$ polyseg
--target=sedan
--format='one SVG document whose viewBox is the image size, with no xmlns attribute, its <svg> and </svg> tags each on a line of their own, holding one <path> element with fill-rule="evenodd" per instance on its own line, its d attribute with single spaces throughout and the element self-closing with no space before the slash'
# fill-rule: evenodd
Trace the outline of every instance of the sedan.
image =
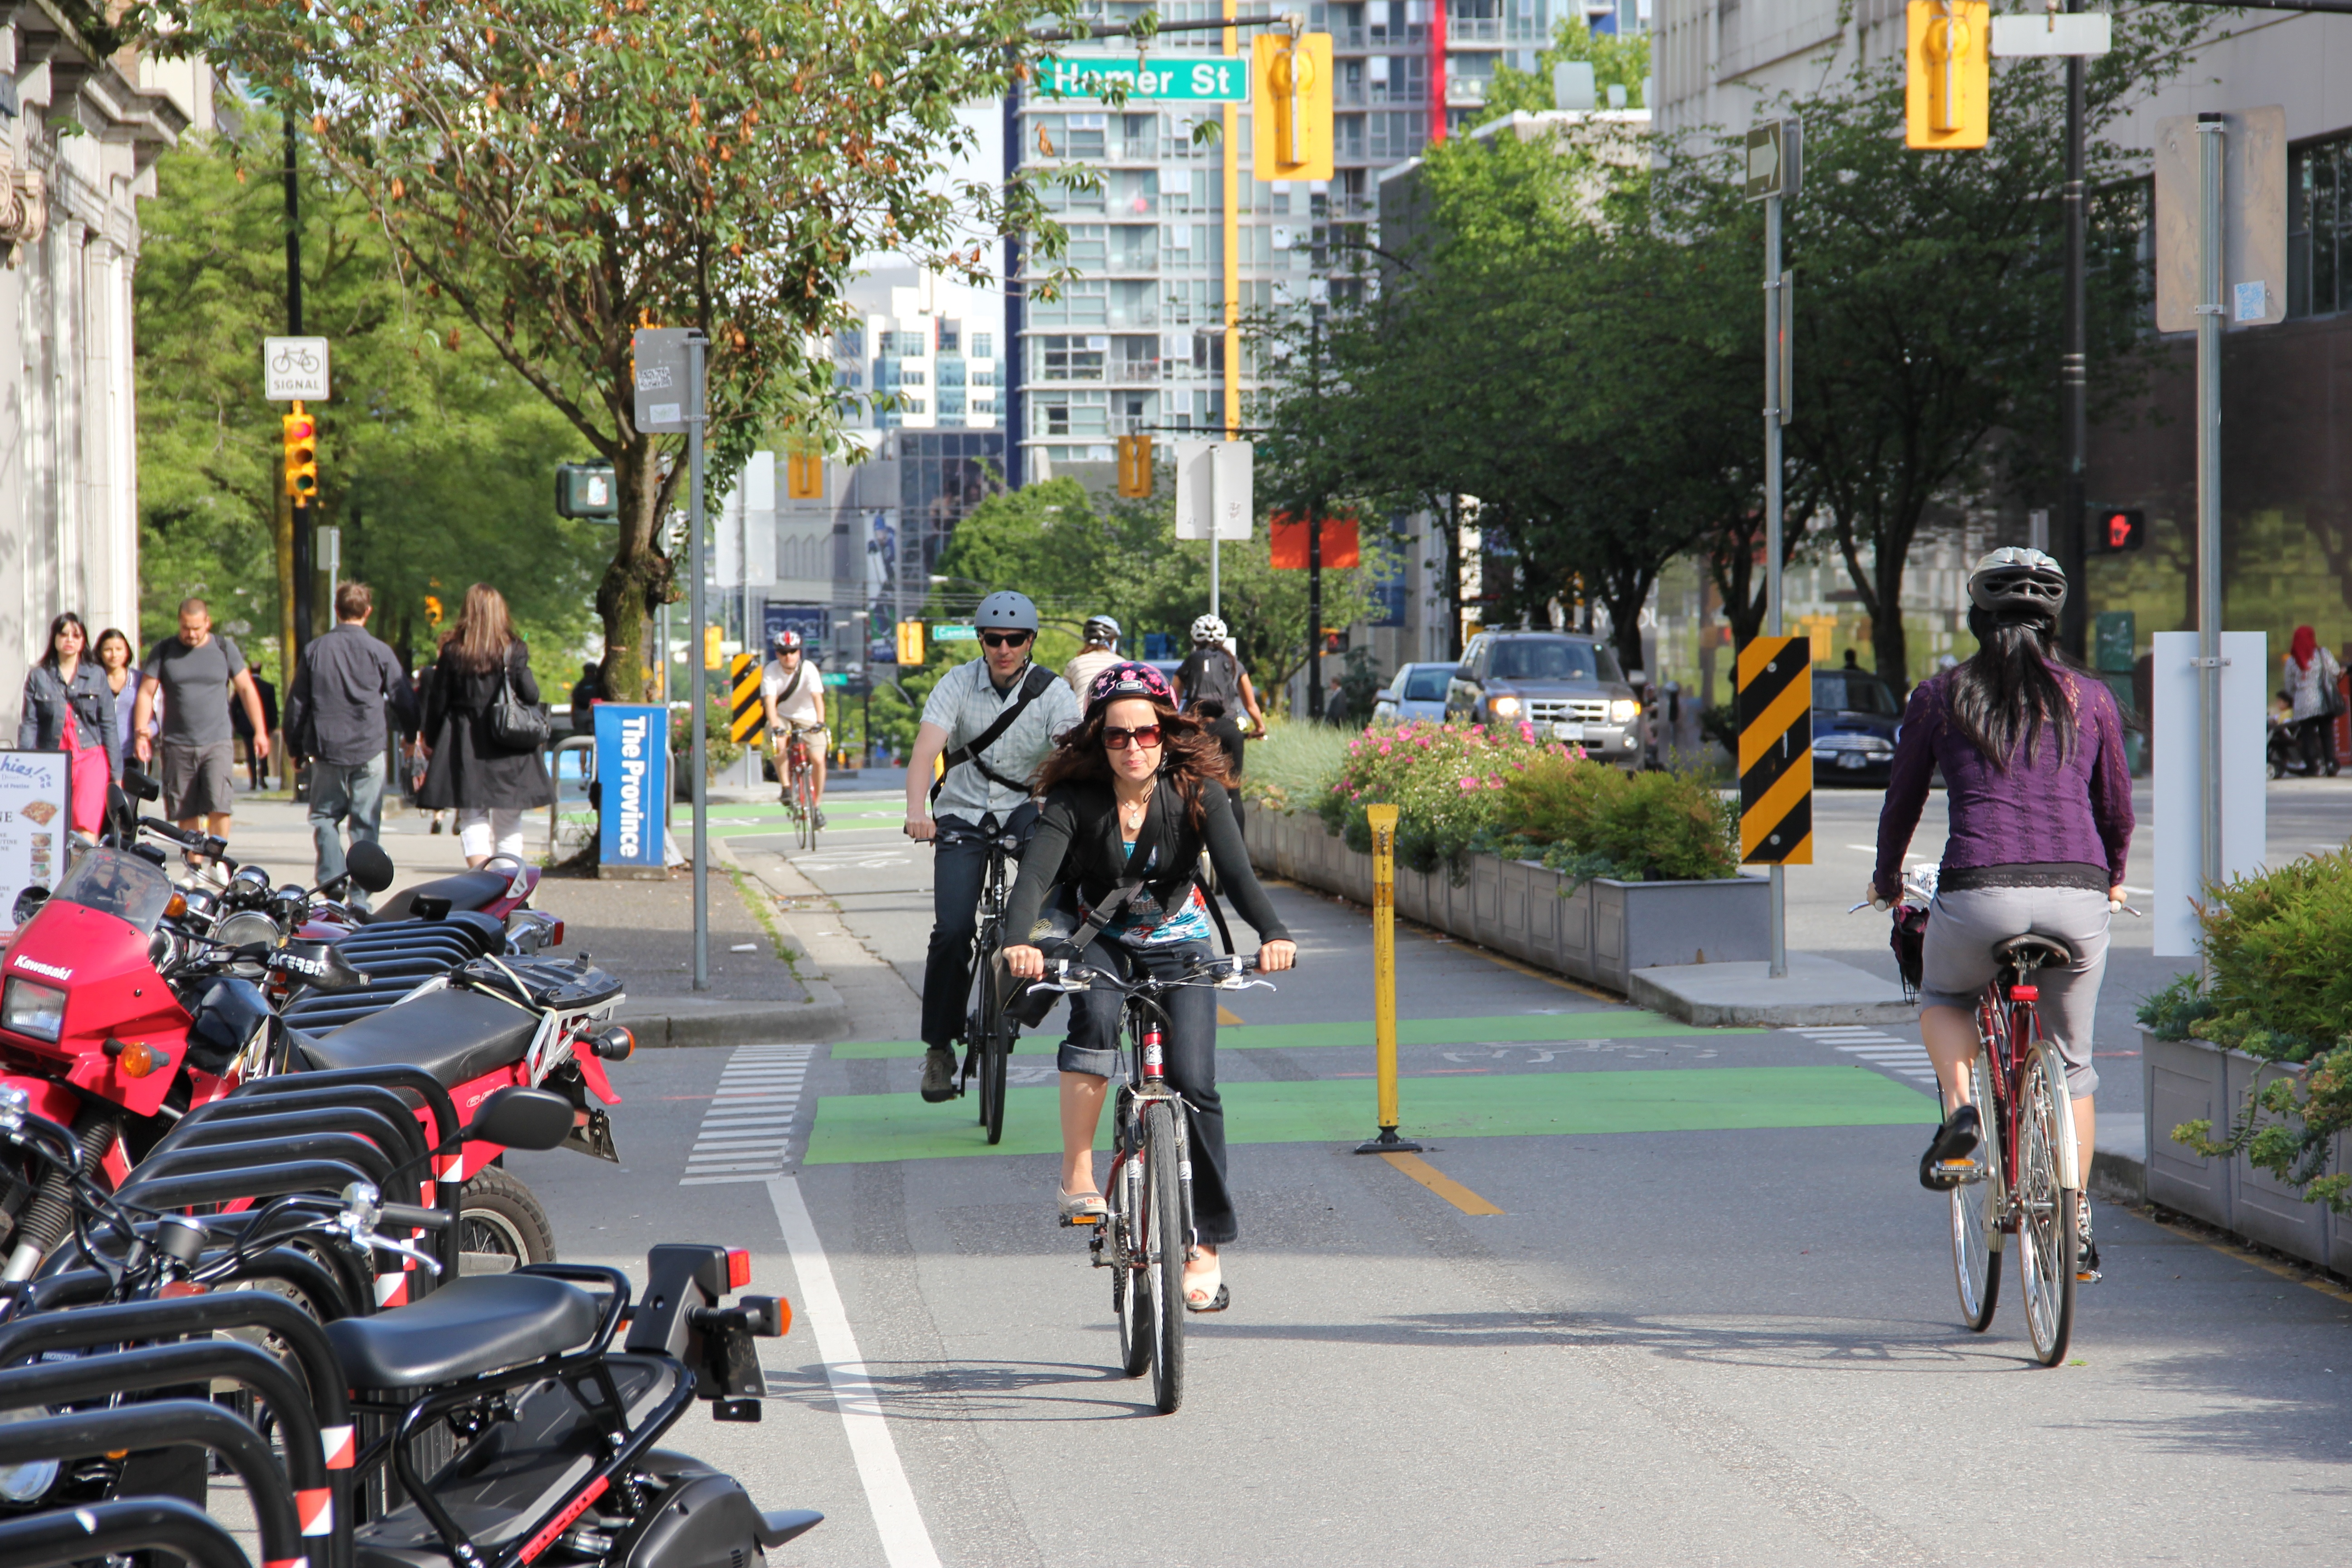
<svg viewBox="0 0 2352 1568">
<path fill-rule="evenodd" d="M 1451 663 L 1419 663 L 1402 665 L 1387 687 L 1376 693 L 1372 716 L 1374 722 L 1429 721 L 1444 722 L 1448 685 L 1455 667 Z"/>
</svg>

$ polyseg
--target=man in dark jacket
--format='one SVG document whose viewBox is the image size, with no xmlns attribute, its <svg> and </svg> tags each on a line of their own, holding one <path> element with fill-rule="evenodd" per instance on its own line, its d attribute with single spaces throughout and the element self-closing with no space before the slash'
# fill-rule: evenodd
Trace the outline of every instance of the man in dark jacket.
<svg viewBox="0 0 2352 1568">
<path fill-rule="evenodd" d="M 323 884 L 345 872 L 342 827 L 347 819 L 352 842 L 378 840 L 384 784 L 388 717 L 404 731 L 416 724 L 412 689 L 392 650 L 365 629 L 373 609 L 371 590 L 364 583 L 350 582 L 339 585 L 335 597 L 337 626 L 307 646 L 287 703 L 286 731 L 300 752 L 311 758 L 309 820 L 315 838 L 317 879 Z M 345 896 L 356 908 L 366 909 L 367 893 L 354 885 Z"/>
</svg>

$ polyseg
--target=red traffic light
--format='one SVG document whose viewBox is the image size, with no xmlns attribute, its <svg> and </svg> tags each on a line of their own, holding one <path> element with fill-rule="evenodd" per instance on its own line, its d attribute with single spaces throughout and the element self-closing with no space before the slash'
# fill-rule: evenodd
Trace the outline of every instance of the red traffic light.
<svg viewBox="0 0 2352 1568">
<path fill-rule="evenodd" d="M 2140 550 L 2146 542 L 2147 530 L 2146 512 L 2135 510 L 2117 510 L 2097 513 L 2086 542 L 2091 552 L 2096 553 L 2116 553 Z"/>
</svg>

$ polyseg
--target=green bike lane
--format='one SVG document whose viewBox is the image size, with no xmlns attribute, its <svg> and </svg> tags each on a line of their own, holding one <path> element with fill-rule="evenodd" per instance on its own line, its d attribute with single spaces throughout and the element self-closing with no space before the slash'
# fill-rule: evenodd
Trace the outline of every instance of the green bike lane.
<svg viewBox="0 0 2352 1568">
<path fill-rule="evenodd" d="M 679 1185 L 730 1054 L 649 1052 L 619 1071 L 625 1171 L 552 1155 L 520 1161 L 566 1233 L 622 1261 L 640 1241 L 716 1232 L 755 1247 L 758 1285 L 793 1296 L 803 1321 L 766 1353 L 772 1394 L 762 1427 L 695 1427 L 687 1449 L 740 1466 L 764 1507 L 822 1507 L 829 1523 L 772 1562 L 862 1564 L 943 1563 L 1109 1563 L 1150 1552 L 1181 1563 L 1319 1563 L 1405 1557 L 1453 1563 L 2006 1563 L 2057 1552 L 2089 1563 L 2326 1561 L 2339 1531 L 2352 1433 L 2339 1392 L 2347 1305 L 2113 1209 L 2100 1210 L 2109 1279 L 2086 1292 L 2071 1366 L 2030 1373 L 2012 1282 L 1989 1336 L 1955 1322 L 1944 1209 L 1911 1172 L 1934 1101 L 1910 1081 L 1790 1032 L 1694 1030 L 1537 978 L 1409 928 L 1399 940 L 1402 1119 L 1433 1165 L 1503 1211 L 1476 1216 L 1353 1147 L 1372 1123 L 1370 961 L 1363 912 L 1290 888 L 1275 889 L 1303 960 L 1275 989 L 1229 994 L 1219 1057 L 1243 1239 L 1227 1252 L 1234 1310 L 1189 1320 L 1190 1394 L 1175 1417 L 1150 1414 L 1148 1384 L 1118 1376 L 1107 1282 L 1077 1234 L 1054 1226 L 1053 1020 L 1014 1056 L 1006 1142 L 985 1146 L 970 1102 L 920 1103 L 910 991 L 860 1012 L 861 1039 L 814 1049 L 772 1181 Z M 919 974 L 928 867 L 891 844 L 888 826 L 835 835 L 803 863 L 876 975 Z M 782 1187 L 819 1240 L 864 1378 L 849 1394 L 813 1334 L 805 1258 L 782 1243 Z M 904 1490 L 876 1482 L 877 1429 Z M 838 979 L 854 974 L 842 943 L 816 942 Z"/>
</svg>

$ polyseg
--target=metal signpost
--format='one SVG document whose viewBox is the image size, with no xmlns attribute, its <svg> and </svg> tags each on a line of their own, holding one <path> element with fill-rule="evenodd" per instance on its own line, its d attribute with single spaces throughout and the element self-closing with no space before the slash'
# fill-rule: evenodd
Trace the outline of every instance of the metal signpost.
<svg viewBox="0 0 2352 1568">
<path fill-rule="evenodd" d="M 1176 483 L 1175 537 L 1180 540 L 1208 540 L 1211 543 L 1211 615 L 1220 614 L 1221 584 L 1220 548 L 1223 542 L 1246 542 L 1252 537 L 1254 511 L 1254 445 L 1246 440 L 1178 439 L 1171 444 Z"/>
<path fill-rule="evenodd" d="M 642 329 L 635 334 L 635 421 L 641 432 L 685 431 L 688 435 L 689 481 L 688 518 L 689 590 L 688 637 L 691 737 L 690 769 L 692 823 L 693 937 L 692 985 L 697 992 L 709 990 L 708 892 L 707 682 L 701 669 L 705 602 L 705 361 L 708 341 L 698 329 Z"/>
<path fill-rule="evenodd" d="M 1792 326 L 1786 307 L 1792 279 L 1782 268 L 1781 231 L 1783 202 L 1798 194 L 1801 176 L 1801 125 L 1793 119 L 1767 121 L 1748 131 L 1746 198 L 1764 201 L 1765 395 L 1764 408 L 1767 601 L 1766 634 L 1777 638 L 1783 635 L 1783 427 L 1789 419 L 1793 367 Z M 1781 859 L 1775 855 L 1769 868 L 1771 923 L 1769 976 L 1778 979 L 1787 975 L 1785 875 Z M 1810 773 L 1810 751 L 1804 763 Z"/>
</svg>

